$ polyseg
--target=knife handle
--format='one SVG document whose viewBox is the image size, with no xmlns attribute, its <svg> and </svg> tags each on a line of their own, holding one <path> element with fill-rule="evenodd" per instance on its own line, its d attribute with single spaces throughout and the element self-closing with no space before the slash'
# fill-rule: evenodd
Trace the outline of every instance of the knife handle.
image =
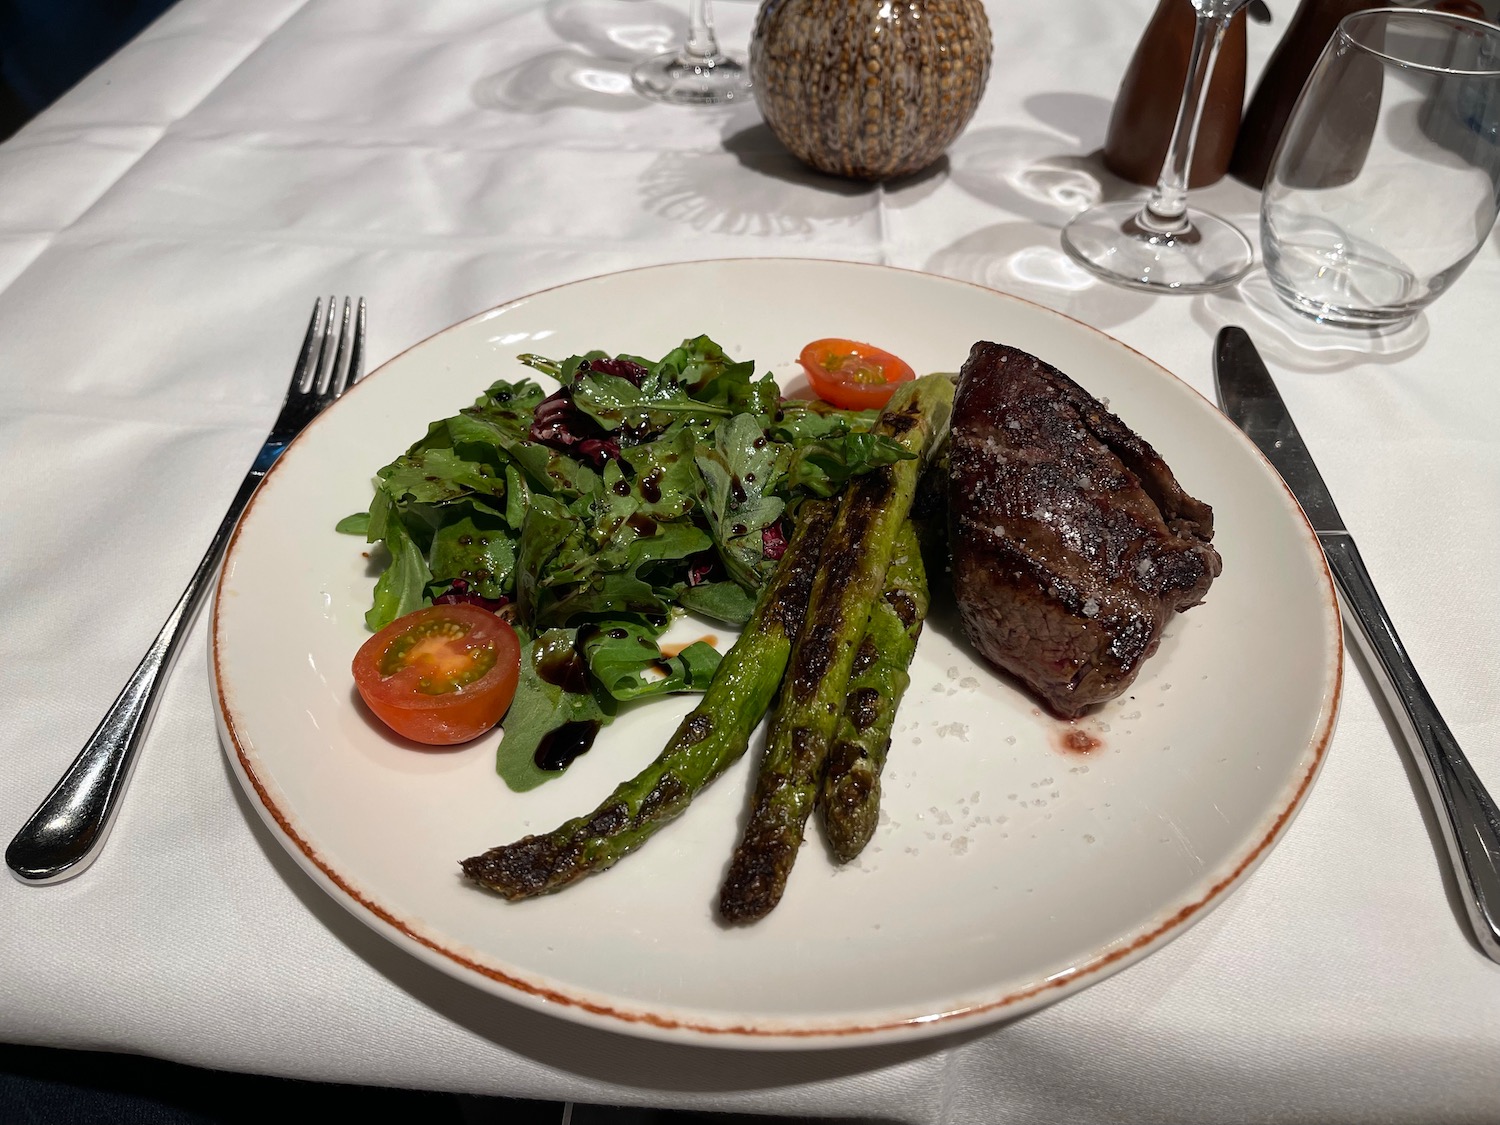
<svg viewBox="0 0 1500 1125">
<path fill-rule="evenodd" d="M 1359 625 L 1354 634 L 1377 676 L 1380 686 L 1402 729 L 1435 808 L 1469 918 L 1480 947 L 1489 958 L 1500 963 L 1500 812 L 1458 745 L 1418 675 L 1378 595 L 1351 535 L 1327 532 L 1319 537 L 1349 617 Z"/>
</svg>

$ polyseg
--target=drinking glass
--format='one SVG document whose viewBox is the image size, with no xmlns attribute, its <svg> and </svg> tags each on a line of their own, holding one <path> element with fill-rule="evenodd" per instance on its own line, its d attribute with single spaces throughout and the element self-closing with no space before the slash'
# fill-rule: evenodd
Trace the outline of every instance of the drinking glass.
<svg viewBox="0 0 1500 1125">
<path fill-rule="evenodd" d="M 1347 16 L 1341 23 L 1306 84 L 1273 159 L 1262 202 L 1262 245 L 1268 276 L 1278 296 L 1292 308 L 1323 323 L 1349 327 L 1384 328 L 1406 322 L 1453 284 L 1486 240 L 1495 221 L 1500 190 L 1500 28 L 1478 20 L 1426 9 L 1376 9 Z"/>
<path fill-rule="evenodd" d="M 729 56 L 720 50 L 713 28 L 709 0 L 689 0 L 689 37 L 678 49 L 658 55 L 638 65 L 632 72 L 633 86 L 643 95 L 654 100 L 679 105 L 709 105 L 749 99 L 751 83 L 744 60 Z"/>
<path fill-rule="evenodd" d="M 1200 292 L 1228 286 L 1246 273 L 1254 260 L 1250 241 L 1229 221 L 1187 205 L 1188 174 L 1208 83 L 1229 20 L 1248 0 L 1182 0 L 1192 3 L 1197 16 L 1181 101 L 1157 187 L 1144 205 L 1133 200 L 1103 204 L 1080 213 L 1062 232 L 1062 247 L 1079 263 L 1110 282 L 1157 292 Z"/>
</svg>

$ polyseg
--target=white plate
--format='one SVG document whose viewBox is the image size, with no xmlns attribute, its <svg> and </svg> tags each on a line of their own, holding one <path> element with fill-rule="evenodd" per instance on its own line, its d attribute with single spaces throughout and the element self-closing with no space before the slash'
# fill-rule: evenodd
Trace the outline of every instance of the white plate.
<svg viewBox="0 0 1500 1125">
<path fill-rule="evenodd" d="M 1013 1016 L 1096 981 L 1166 943 L 1223 898 L 1274 845 L 1310 788 L 1334 725 L 1343 661 L 1333 589 L 1314 538 L 1289 494 L 1253 447 L 1194 390 L 1114 339 L 1050 311 L 970 284 L 876 266 L 801 260 L 742 260 L 661 266 L 587 280 L 520 299 L 435 335 L 377 370 L 296 440 L 261 487 L 231 546 L 215 604 L 211 657 L 224 745 L 235 773 L 289 854 L 356 916 L 430 964 L 512 1001 L 589 1024 L 645 1036 L 731 1046 L 801 1047 L 905 1039 Z M 335 521 L 369 503 L 373 471 L 496 379 L 526 374 L 513 357 L 526 350 L 561 357 L 595 348 L 655 356 L 699 332 L 791 381 L 804 342 L 831 334 L 879 343 L 923 371 L 956 370 L 976 339 L 1003 340 L 1066 370 L 1157 447 L 1188 491 L 1213 505 L 1224 571 L 1203 605 L 1181 615 L 1131 691 L 1073 727 L 1043 715 L 1030 697 L 975 662 L 949 616 L 932 619 L 920 642 L 886 772 L 883 823 L 863 858 L 836 870 L 813 828 L 779 908 L 754 927 L 727 929 L 715 920 L 716 889 L 739 831 L 758 744 L 667 829 L 612 870 L 545 899 L 511 905 L 462 881 L 456 861 L 586 811 L 658 753 L 690 700 L 657 701 L 620 717 L 563 778 L 524 795 L 510 792 L 493 772 L 494 737 L 450 752 L 417 752 L 386 737 L 355 706 L 348 664 L 361 641 L 373 581 L 358 539 L 334 533 Z M 1062 738 L 1079 728 L 1102 744 L 1087 754 L 1065 750 Z"/>
</svg>

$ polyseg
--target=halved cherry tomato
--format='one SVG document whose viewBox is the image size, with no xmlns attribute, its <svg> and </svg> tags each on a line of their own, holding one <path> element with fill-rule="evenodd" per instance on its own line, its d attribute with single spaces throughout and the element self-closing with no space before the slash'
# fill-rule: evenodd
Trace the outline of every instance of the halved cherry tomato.
<svg viewBox="0 0 1500 1125">
<path fill-rule="evenodd" d="M 916 377 L 913 369 L 901 359 L 882 349 L 866 344 L 839 338 L 826 338 L 809 343 L 800 353 L 799 362 L 806 372 L 816 395 L 834 406 L 857 410 L 883 407 L 900 384 Z"/>
<path fill-rule="evenodd" d="M 364 641 L 351 666 L 358 691 L 371 710 L 397 734 L 428 745 L 449 745 L 468 741 L 488 731 L 502 718 L 514 697 L 519 673 L 520 646 L 514 630 L 492 612 L 471 604 L 436 605 L 405 615 Z"/>
</svg>

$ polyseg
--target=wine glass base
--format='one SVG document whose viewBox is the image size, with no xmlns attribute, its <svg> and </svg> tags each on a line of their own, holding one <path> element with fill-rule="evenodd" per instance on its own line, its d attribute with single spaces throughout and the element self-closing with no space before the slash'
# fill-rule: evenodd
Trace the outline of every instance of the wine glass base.
<svg viewBox="0 0 1500 1125">
<path fill-rule="evenodd" d="M 1212 291 L 1232 285 L 1247 273 L 1254 261 L 1252 244 L 1236 226 L 1217 216 L 1191 207 L 1186 213 L 1187 226 L 1171 231 L 1156 228 L 1147 217 L 1143 222 L 1143 204 L 1137 200 L 1104 204 L 1080 213 L 1062 230 L 1062 246 L 1073 259 L 1098 276 L 1113 283 L 1159 293 L 1192 293 Z"/>
<path fill-rule="evenodd" d="M 650 99 L 669 104 L 693 106 L 722 104 L 751 99 L 751 85 L 748 69 L 742 61 L 724 54 L 707 57 L 695 57 L 682 52 L 669 52 L 644 61 L 632 71 L 632 84 L 639 93 Z"/>
</svg>

